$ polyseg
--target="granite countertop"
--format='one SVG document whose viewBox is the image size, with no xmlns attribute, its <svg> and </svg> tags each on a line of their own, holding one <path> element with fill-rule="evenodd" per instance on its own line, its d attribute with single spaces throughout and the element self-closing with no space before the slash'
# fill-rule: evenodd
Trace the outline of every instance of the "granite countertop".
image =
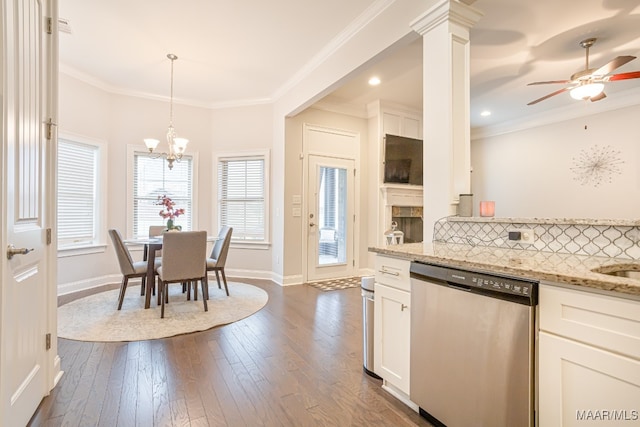
<svg viewBox="0 0 640 427">
<path fill-rule="evenodd" d="M 457 267 L 480 272 L 488 272 L 541 280 L 597 292 L 602 292 L 624 298 L 640 300 L 640 280 L 608 275 L 591 271 L 597 269 L 604 272 L 623 269 L 640 271 L 640 261 L 605 257 L 597 257 L 526 250 L 485 247 L 448 243 L 412 243 L 380 247 L 370 247 L 369 251 L 410 260 L 433 263 L 453 267 Z"/>
</svg>

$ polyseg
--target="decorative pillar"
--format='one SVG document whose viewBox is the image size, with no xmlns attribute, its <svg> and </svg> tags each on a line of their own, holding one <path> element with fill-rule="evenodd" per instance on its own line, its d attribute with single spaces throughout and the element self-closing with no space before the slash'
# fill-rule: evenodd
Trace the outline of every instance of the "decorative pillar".
<svg viewBox="0 0 640 427">
<path fill-rule="evenodd" d="M 469 62 L 470 54 L 469 29 L 482 17 L 482 13 L 457 0 L 444 0 L 437 4 L 413 22 L 410 26 L 423 37 L 423 129 L 424 151 L 424 243 L 430 243 L 433 238 L 433 225 L 438 219 L 455 214 L 460 194 L 470 193 L 471 174 L 470 153 L 470 89 Z"/>
</svg>

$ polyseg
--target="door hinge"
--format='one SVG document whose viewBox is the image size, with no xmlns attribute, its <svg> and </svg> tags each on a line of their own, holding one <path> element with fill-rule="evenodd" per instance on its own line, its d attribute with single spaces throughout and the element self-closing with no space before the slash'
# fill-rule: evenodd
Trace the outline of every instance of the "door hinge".
<svg viewBox="0 0 640 427">
<path fill-rule="evenodd" d="M 356 170 L 354 167 L 353 174 L 355 178 L 356 175 Z"/>
<path fill-rule="evenodd" d="M 46 231 L 46 244 L 49 245 L 52 243 L 52 230 L 51 228 L 47 228 Z"/>
<path fill-rule="evenodd" d="M 52 34 L 53 30 L 53 22 L 52 18 L 48 17 L 46 20 L 46 33 L 48 34 Z"/>
<path fill-rule="evenodd" d="M 355 266 L 355 260 L 356 259 L 352 260 L 352 266 L 356 267 Z"/>
<path fill-rule="evenodd" d="M 50 350 L 51 346 L 51 333 L 47 333 L 46 336 L 45 340 L 46 342 L 45 344 L 46 350 Z"/>
<path fill-rule="evenodd" d="M 57 123 L 54 123 L 51 118 L 49 118 L 46 123 L 46 138 L 47 140 L 51 140 L 53 136 L 53 128 L 57 126 Z"/>
</svg>

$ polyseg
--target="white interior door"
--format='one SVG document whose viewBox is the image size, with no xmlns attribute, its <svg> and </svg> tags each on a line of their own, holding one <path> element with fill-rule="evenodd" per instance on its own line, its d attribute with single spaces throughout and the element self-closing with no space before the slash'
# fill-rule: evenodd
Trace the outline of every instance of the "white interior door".
<svg viewBox="0 0 640 427">
<path fill-rule="evenodd" d="M 1 265 L 2 281 L 0 303 L 0 426 L 25 426 L 43 397 L 48 393 L 50 367 L 48 363 L 46 337 L 48 325 L 49 265 L 51 246 L 46 246 L 47 231 L 51 218 L 46 197 L 50 193 L 47 176 L 51 164 L 47 163 L 46 123 L 50 109 L 48 93 L 51 75 L 49 43 L 46 25 L 47 0 L 3 0 L 2 10 L 4 71 L 2 75 L 3 89 L 2 140 L 4 151 L 2 179 L 2 250 Z"/>
<path fill-rule="evenodd" d="M 310 155 L 308 171 L 308 216 L 307 221 L 308 239 L 307 280 L 312 281 L 333 278 L 353 276 L 355 269 L 354 255 L 355 209 L 354 160 L 336 158 L 314 155 Z"/>
</svg>

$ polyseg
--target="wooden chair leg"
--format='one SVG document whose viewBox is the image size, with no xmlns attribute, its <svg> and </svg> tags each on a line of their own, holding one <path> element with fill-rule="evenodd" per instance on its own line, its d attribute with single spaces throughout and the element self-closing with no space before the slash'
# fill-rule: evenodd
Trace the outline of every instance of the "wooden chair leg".
<svg viewBox="0 0 640 427">
<path fill-rule="evenodd" d="M 184 293 L 186 289 L 187 296 L 187 300 L 189 301 L 191 298 L 191 282 L 182 282 L 183 289 L 183 293 Z"/>
<path fill-rule="evenodd" d="M 197 280 L 189 283 L 189 286 L 193 285 L 194 301 L 197 301 L 198 299 L 198 291 L 197 284 L 198 286 Z"/>
<path fill-rule="evenodd" d="M 121 310 L 127 285 L 128 285 L 128 277 L 124 276 L 123 275 L 119 296 L 118 306 L 117 310 Z"/>
<path fill-rule="evenodd" d="M 207 312 L 208 310 L 208 306 L 207 302 L 208 296 L 208 281 L 206 273 L 205 275 L 201 280 L 202 292 L 202 296 L 204 307 L 204 311 Z M 194 282 L 194 288 L 197 287 L 197 282 Z"/>
<path fill-rule="evenodd" d="M 163 296 L 167 289 L 166 288 L 166 284 L 161 281 L 159 282 L 158 291 L 158 295 L 161 300 L 161 318 L 164 318 L 165 300 Z"/>
<path fill-rule="evenodd" d="M 144 275 L 141 279 L 141 290 L 140 295 L 143 296 L 145 294 L 146 278 Z"/>
<path fill-rule="evenodd" d="M 226 291 L 226 295 L 229 296 L 229 292 L 227 282 L 226 276 L 224 271 L 224 267 L 222 267 L 221 270 L 220 269 L 223 278 L 225 290 Z"/>
<path fill-rule="evenodd" d="M 220 288 L 221 290 L 221 283 L 219 275 L 219 270 L 217 268 L 213 271 L 215 271 L 216 278 L 219 290 Z"/>
</svg>

